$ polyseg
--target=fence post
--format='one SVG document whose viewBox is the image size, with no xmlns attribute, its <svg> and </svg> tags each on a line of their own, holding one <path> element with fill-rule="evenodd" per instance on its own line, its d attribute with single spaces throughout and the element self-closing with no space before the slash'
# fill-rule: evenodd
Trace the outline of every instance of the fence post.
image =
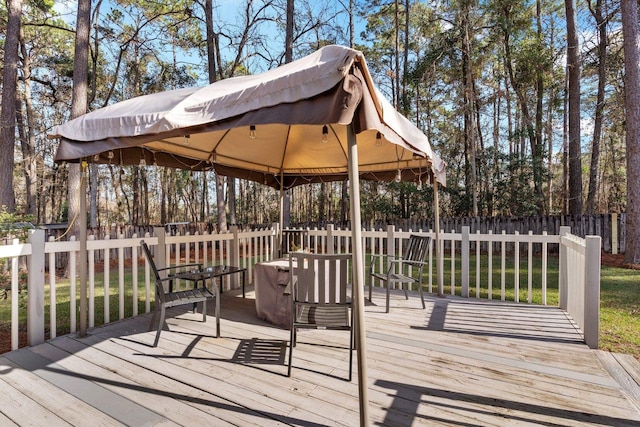
<svg viewBox="0 0 640 427">
<path fill-rule="evenodd" d="M 395 257 L 395 226 L 393 225 L 387 225 L 387 254 L 391 257 Z"/>
<path fill-rule="evenodd" d="M 612 213 L 611 216 L 611 253 L 614 254 L 614 255 L 618 253 L 618 217 L 617 213 Z"/>
<path fill-rule="evenodd" d="M 567 236 L 570 232 L 571 228 L 568 226 L 560 226 L 560 233 L 559 256 L 559 305 L 561 309 L 565 310 L 567 309 L 568 295 L 568 258 L 567 247 L 563 244 L 562 239 L 563 236 Z"/>
<path fill-rule="evenodd" d="M 272 224 L 272 228 L 274 232 L 275 240 L 272 236 L 271 242 L 272 240 L 272 259 L 280 258 L 284 254 L 281 254 L 281 232 L 279 223 L 276 222 Z"/>
<path fill-rule="evenodd" d="M 469 297 L 469 271 L 470 253 L 469 240 L 470 226 L 463 226 L 461 229 L 462 238 L 461 243 L 461 287 L 462 297 L 467 298 Z"/>
<path fill-rule="evenodd" d="M 45 231 L 40 229 L 29 230 L 29 236 L 28 240 L 32 248 L 32 252 L 28 259 L 28 273 L 27 326 L 27 345 L 32 346 L 44 342 L 45 312 L 44 307 L 45 261 Z M 55 271 L 55 264 L 51 269 L 52 275 Z"/>
<path fill-rule="evenodd" d="M 164 227 L 153 227 L 154 235 L 158 238 L 158 242 L 154 258 L 155 263 L 158 269 L 166 268 L 167 266 L 166 262 L 167 258 L 166 237 L 166 231 Z"/>
<path fill-rule="evenodd" d="M 327 224 L 326 228 L 327 230 L 326 249 L 326 253 L 329 254 L 334 254 L 335 252 L 334 232 L 334 224 Z"/>
<path fill-rule="evenodd" d="M 231 242 L 230 252 L 231 260 L 231 265 L 240 267 L 240 250 L 239 231 L 237 225 L 234 225 L 229 228 L 233 235 L 233 239 Z M 231 279 L 230 285 L 231 289 L 237 289 L 239 282 L 239 278 L 237 274 L 227 276 Z"/>
<path fill-rule="evenodd" d="M 598 349 L 599 321 L 600 291 L 601 247 L 601 237 L 597 236 L 586 236 L 585 264 L 584 315 L 584 336 L 585 342 L 591 349 Z"/>
</svg>

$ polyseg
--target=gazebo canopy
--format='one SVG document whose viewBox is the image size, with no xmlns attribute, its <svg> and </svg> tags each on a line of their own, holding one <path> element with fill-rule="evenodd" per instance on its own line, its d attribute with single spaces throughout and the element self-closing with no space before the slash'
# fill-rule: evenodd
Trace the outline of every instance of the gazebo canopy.
<svg viewBox="0 0 640 427">
<path fill-rule="evenodd" d="M 243 76 L 219 81 L 204 87 L 172 90 L 134 98 L 92 112 L 53 128 L 49 138 L 62 138 L 55 160 L 72 162 L 84 159 L 90 162 L 130 165 L 145 163 L 195 170 L 215 170 L 220 174 L 249 179 L 279 188 L 281 184 L 286 188 L 305 183 L 346 179 L 348 170 L 347 149 L 347 126 L 352 125 L 355 133 L 359 160 L 358 168 L 361 179 L 393 180 L 400 171 L 403 180 L 424 182 L 431 173 L 445 186 L 445 163 L 433 152 L 425 135 L 392 107 L 374 86 L 363 55 L 358 51 L 339 46 L 327 46 L 304 58 L 258 75 Z"/>
</svg>

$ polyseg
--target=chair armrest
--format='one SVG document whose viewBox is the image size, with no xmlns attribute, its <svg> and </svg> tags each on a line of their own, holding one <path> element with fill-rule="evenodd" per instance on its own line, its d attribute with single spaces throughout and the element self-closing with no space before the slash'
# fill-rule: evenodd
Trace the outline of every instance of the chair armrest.
<svg viewBox="0 0 640 427">
<path fill-rule="evenodd" d="M 389 262 L 393 263 L 402 264 L 411 264 L 424 265 L 429 265 L 429 262 L 418 261 L 414 261 L 408 260 L 401 258 L 397 258 L 399 259 L 390 260 Z"/>
<path fill-rule="evenodd" d="M 378 259 L 385 259 L 387 264 L 383 266 L 382 270 L 388 270 L 392 265 L 391 263 L 395 262 L 400 258 L 394 255 L 384 254 L 372 254 L 370 260 L 370 266 L 369 271 L 372 275 L 375 271 L 375 267 L 377 263 L 375 260 Z"/>
<path fill-rule="evenodd" d="M 370 255 L 371 260 L 375 259 L 376 258 L 398 258 L 394 255 L 384 254 L 374 254 Z"/>
</svg>

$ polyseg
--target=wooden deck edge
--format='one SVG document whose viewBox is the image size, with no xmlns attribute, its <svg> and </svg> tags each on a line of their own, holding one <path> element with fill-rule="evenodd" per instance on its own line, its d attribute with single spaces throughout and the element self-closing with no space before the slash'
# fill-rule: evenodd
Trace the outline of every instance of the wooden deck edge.
<svg viewBox="0 0 640 427">
<path fill-rule="evenodd" d="M 619 384 L 631 403 L 640 411 L 640 363 L 632 355 L 616 353 L 601 350 L 597 350 L 596 354 L 599 360 L 615 381 Z"/>
</svg>

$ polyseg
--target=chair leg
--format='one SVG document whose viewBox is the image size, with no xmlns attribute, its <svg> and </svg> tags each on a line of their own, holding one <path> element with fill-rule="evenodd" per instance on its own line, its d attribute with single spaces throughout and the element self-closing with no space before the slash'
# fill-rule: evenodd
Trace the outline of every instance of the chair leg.
<svg viewBox="0 0 640 427">
<path fill-rule="evenodd" d="M 423 294 L 422 284 L 421 280 L 418 284 L 419 288 L 419 292 L 422 304 L 423 309 L 426 309 L 426 306 Z"/>
<path fill-rule="evenodd" d="M 158 311 L 158 309 L 157 302 L 152 316 L 148 329 L 148 331 L 152 331 L 154 328 L 154 326 Z"/>
<path fill-rule="evenodd" d="M 386 284 L 386 313 L 389 313 L 390 305 L 390 287 L 391 285 L 390 281 L 387 281 Z"/>
<path fill-rule="evenodd" d="M 405 284 L 401 284 L 401 286 L 404 291 L 405 295 L 405 299 L 408 300 L 409 298 L 408 291 L 410 284 L 408 283 L 403 283 Z M 402 285 L 406 285 L 406 287 L 404 286 Z"/>
<path fill-rule="evenodd" d="M 206 322 L 207 304 L 207 300 L 206 300 L 202 302 L 202 308 L 203 322 Z"/>
<path fill-rule="evenodd" d="M 292 355 L 295 339 L 295 326 L 291 324 L 290 340 L 289 349 L 288 370 L 288 377 L 291 377 L 292 361 Z"/>
<path fill-rule="evenodd" d="M 216 337 L 219 338 L 220 336 L 220 299 L 219 295 L 216 295 L 215 300 L 215 308 L 216 328 Z"/>
<path fill-rule="evenodd" d="M 163 304 L 160 309 L 160 315 L 156 336 L 154 342 L 153 347 L 157 347 L 158 341 L 159 343 L 160 334 L 162 330 L 164 324 L 165 316 L 165 308 Z"/>
</svg>

